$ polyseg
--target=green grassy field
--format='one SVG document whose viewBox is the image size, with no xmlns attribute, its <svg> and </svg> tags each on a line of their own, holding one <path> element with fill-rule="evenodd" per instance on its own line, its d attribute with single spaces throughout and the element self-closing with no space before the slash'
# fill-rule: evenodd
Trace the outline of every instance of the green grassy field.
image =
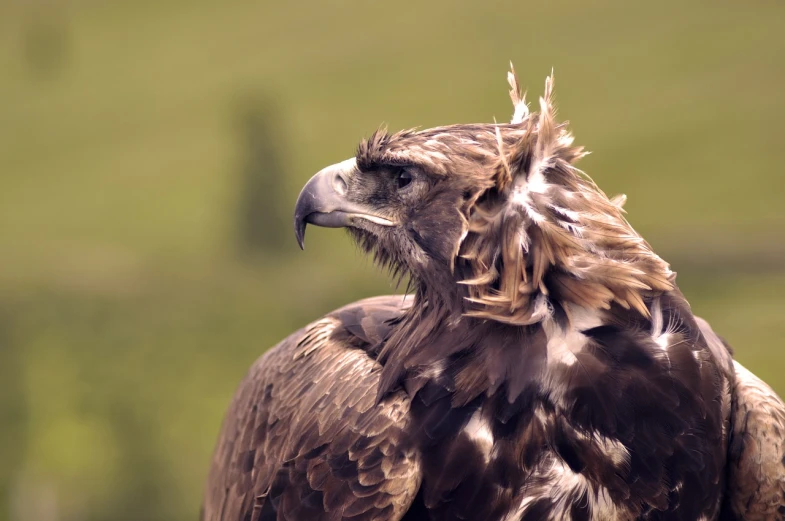
<svg viewBox="0 0 785 521">
<path fill-rule="evenodd" d="M 510 59 L 534 99 L 553 66 L 561 117 L 571 120 L 578 141 L 594 152 L 581 165 L 608 193 L 627 193 L 629 220 L 678 271 L 680 285 L 695 309 L 735 346 L 737 357 L 785 394 L 785 295 L 785 173 L 779 156 L 785 115 L 785 7 L 780 3 L 722 4 L 668 2 L 634 9 L 624 2 L 437 2 L 272 4 L 246 1 L 108 2 L 74 1 L 62 4 L 0 3 L 0 494 L 0 520 L 183 520 L 196 518 L 202 486 L 220 419 L 236 384 L 255 357 L 285 335 L 338 305 L 392 289 L 339 231 L 310 230 L 307 252 L 294 252 L 289 213 L 299 188 L 319 167 L 351 156 L 358 140 L 385 122 L 391 129 L 509 118 L 505 76 Z M 274 199 L 284 211 L 261 213 L 272 229 L 284 229 L 287 247 L 263 247 L 246 256 L 238 244 L 244 172 L 254 162 L 248 115 L 272 111 L 279 116 L 266 128 L 280 163 Z"/>
</svg>

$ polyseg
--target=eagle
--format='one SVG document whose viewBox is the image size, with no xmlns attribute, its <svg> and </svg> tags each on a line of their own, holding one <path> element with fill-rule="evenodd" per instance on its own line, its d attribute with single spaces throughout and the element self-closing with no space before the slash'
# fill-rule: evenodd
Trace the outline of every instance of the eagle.
<svg viewBox="0 0 785 521">
<path fill-rule="evenodd" d="M 203 521 L 379 521 L 684 520 L 785 519 L 785 405 L 770 387 L 732 358 L 731 347 L 691 310 L 669 266 L 625 220 L 622 197 L 610 198 L 574 163 L 586 154 L 555 115 L 552 75 L 547 78 L 538 111 L 531 111 L 513 70 L 507 75 L 514 110 L 511 123 L 461 124 L 389 133 L 382 128 L 360 143 L 354 157 L 319 171 L 302 189 L 293 212 L 296 238 L 302 248 L 306 225 L 346 228 L 357 244 L 396 277 L 408 280 L 407 295 L 378 296 L 339 308 L 287 337 L 255 362 L 237 390 L 224 421 L 207 479 L 201 515 Z"/>
</svg>

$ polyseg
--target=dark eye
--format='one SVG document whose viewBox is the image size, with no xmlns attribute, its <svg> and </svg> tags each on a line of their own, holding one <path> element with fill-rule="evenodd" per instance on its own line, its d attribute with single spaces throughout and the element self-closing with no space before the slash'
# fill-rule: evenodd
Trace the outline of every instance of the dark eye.
<svg viewBox="0 0 785 521">
<path fill-rule="evenodd" d="M 399 190 L 404 188 L 409 185 L 413 181 L 413 177 L 410 172 L 405 169 L 400 169 L 396 174 L 395 179 L 397 186 Z"/>
</svg>

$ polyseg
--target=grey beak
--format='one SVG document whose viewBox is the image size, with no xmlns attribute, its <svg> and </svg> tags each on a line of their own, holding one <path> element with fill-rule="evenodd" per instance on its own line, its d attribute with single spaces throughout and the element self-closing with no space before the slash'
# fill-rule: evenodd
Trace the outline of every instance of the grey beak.
<svg viewBox="0 0 785 521">
<path fill-rule="evenodd" d="M 304 235 L 307 224 L 314 224 L 318 226 L 334 228 L 349 226 L 357 218 L 373 221 L 377 224 L 388 226 L 394 224 L 383 217 L 376 216 L 369 212 L 368 208 L 348 200 L 346 196 L 350 176 L 356 174 L 356 159 L 350 159 L 325 168 L 312 177 L 301 190 L 295 206 L 294 223 L 295 235 L 300 248 L 304 248 Z"/>
</svg>

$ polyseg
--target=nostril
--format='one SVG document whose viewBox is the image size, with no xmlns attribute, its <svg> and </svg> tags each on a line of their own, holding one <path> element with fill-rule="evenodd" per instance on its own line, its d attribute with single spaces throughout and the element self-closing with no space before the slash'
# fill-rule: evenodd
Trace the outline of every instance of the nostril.
<svg viewBox="0 0 785 521">
<path fill-rule="evenodd" d="M 347 183 L 344 177 L 340 173 L 336 173 L 336 174 L 333 180 L 333 188 L 336 192 L 342 196 L 346 194 L 348 187 Z"/>
</svg>

